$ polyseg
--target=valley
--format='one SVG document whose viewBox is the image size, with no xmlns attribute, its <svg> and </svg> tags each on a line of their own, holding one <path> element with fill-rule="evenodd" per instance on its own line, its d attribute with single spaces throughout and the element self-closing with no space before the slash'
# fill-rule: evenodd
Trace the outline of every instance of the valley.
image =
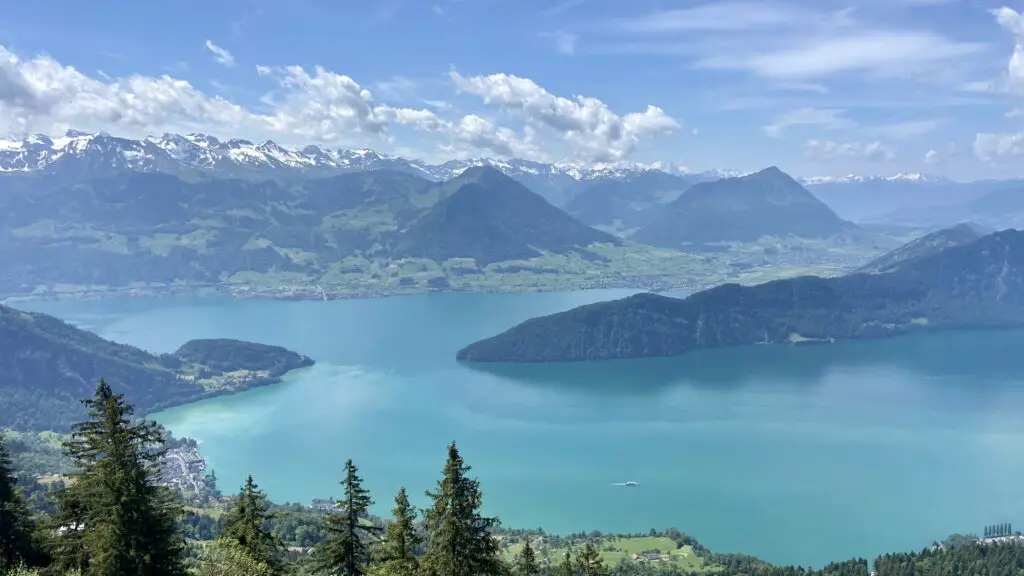
<svg viewBox="0 0 1024 576">
<path fill-rule="evenodd" d="M 321 152 L 330 161 L 314 162 L 315 149 L 289 150 L 271 143 L 221 142 L 197 135 L 137 141 L 75 132 L 63 139 L 34 138 L 0 150 L 0 256 L 6 264 L 0 275 L 0 299 L 131 297 L 226 295 L 242 298 L 323 299 L 388 296 L 435 291 L 547 291 L 610 288 L 693 291 L 727 281 L 750 283 L 802 274 L 831 275 L 854 269 L 923 232 L 910 227 L 894 233 L 867 232 L 841 220 L 790 177 L 773 168 L 738 178 L 715 180 L 724 173 L 673 174 L 637 166 L 584 171 L 573 167 L 482 159 L 435 167 L 364 151 Z M 618 230 L 610 223 L 628 221 L 630 230 Z M 36 162 L 25 164 L 28 153 L 36 154 Z M 818 222 L 816 229 L 806 228 L 801 222 Z"/>
</svg>

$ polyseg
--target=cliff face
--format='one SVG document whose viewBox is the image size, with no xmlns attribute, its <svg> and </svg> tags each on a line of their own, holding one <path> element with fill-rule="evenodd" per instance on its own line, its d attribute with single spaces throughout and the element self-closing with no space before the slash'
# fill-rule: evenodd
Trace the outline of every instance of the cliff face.
<svg viewBox="0 0 1024 576">
<path fill-rule="evenodd" d="M 1024 325 L 1024 233 L 1010 230 L 986 236 L 975 242 L 902 263 L 899 269 L 887 274 L 856 274 L 835 278 L 806 277 L 776 281 L 754 286 L 724 285 L 680 299 L 647 294 L 576 308 L 562 313 L 532 319 L 494 337 L 471 344 L 457 353 L 459 360 L 487 362 L 553 362 L 679 355 L 695 349 L 753 344 L 878 337 L 924 329 Z"/>
</svg>

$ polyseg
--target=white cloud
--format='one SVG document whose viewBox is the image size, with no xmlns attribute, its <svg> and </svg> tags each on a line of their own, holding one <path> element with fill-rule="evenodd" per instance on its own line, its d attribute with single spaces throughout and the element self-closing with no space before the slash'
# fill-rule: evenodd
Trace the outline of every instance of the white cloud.
<svg viewBox="0 0 1024 576">
<path fill-rule="evenodd" d="M 206 50 L 212 54 L 217 62 L 227 67 L 231 67 L 235 65 L 235 57 L 227 50 L 214 44 L 211 40 L 206 40 L 205 45 Z"/>
<path fill-rule="evenodd" d="M 940 161 L 940 153 L 933 149 L 926 152 L 923 159 L 923 163 L 930 165 L 937 165 Z"/>
<path fill-rule="evenodd" d="M 977 133 L 973 145 L 973 151 L 976 157 L 982 161 L 991 164 L 997 164 L 1003 161 L 1024 155 L 1024 133 Z"/>
<path fill-rule="evenodd" d="M 764 77 L 783 79 L 803 79 L 818 78 L 841 72 L 865 72 L 903 74 L 935 66 L 939 62 L 972 54 L 982 49 L 980 44 L 955 42 L 930 32 L 900 31 L 876 31 L 814 37 L 773 49 L 734 51 L 711 56 L 697 62 L 697 67 L 726 70 L 748 71 Z"/>
<path fill-rule="evenodd" d="M 623 159 L 633 152 L 641 138 L 675 130 L 680 124 L 652 105 L 646 111 L 618 116 L 598 99 L 579 96 L 571 100 L 552 95 L 530 80 L 502 74 L 465 78 L 453 73 L 451 79 L 458 90 L 475 93 L 491 104 L 519 113 L 526 119 L 521 130 L 504 127 L 480 115 L 459 116 L 444 102 L 425 103 L 435 110 L 395 106 L 375 99 L 374 94 L 349 77 L 322 68 L 256 66 L 256 72 L 274 84 L 272 91 L 260 97 L 258 107 L 243 106 L 224 97 L 205 93 L 188 82 L 168 76 L 91 77 L 44 54 L 25 60 L 0 45 L 0 124 L 4 132 L 60 134 L 71 128 L 89 131 L 105 130 L 136 137 L 167 131 L 189 132 L 196 131 L 255 139 L 272 138 L 285 144 L 317 143 L 327 145 L 364 146 L 393 140 L 393 128 L 400 127 L 430 136 L 430 148 L 451 150 L 459 154 L 489 154 L 542 160 L 566 155 L 593 162 Z"/>
<path fill-rule="evenodd" d="M 634 18 L 613 22 L 609 27 L 620 32 L 645 34 L 687 31 L 734 31 L 786 27 L 808 23 L 816 16 L 804 9 L 781 3 L 734 0 L 706 4 L 690 8 L 663 10 L 650 13 Z"/>
<path fill-rule="evenodd" d="M 841 159 L 851 159 L 871 161 L 892 161 L 895 157 L 895 150 L 880 141 L 862 142 L 838 142 L 814 139 L 806 142 L 804 146 L 805 154 L 809 159 L 826 162 Z"/>
<path fill-rule="evenodd" d="M 845 110 L 839 109 L 821 109 L 805 107 L 788 112 L 776 117 L 772 124 L 762 126 L 767 135 L 774 138 L 781 137 L 788 128 L 801 125 L 816 126 L 831 130 L 856 128 L 857 123 L 847 118 L 841 117 Z"/>
<path fill-rule="evenodd" d="M 1014 48 L 1005 72 L 1005 78 L 1006 88 L 1012 91 L 1020 91 L 1024 86 L 1024 15 L 1006 6 L 990 11 L 1000 26 L 1013 35 L 1014 39 Z"/>
<path fill-rule="evenodd" d="M 673 132 L 680 127 L 680 123 L 668 115 L 660 108 L 650 105 L 642 112 L 617 115 L 603 102 L 593 97 L 577 96 L 571 99 L 553 95 L 529 79 L 506 74 L 465 77 L 452 70 L 450 76 L 457 90 L 480 97 L 486 105 L 494 105 L 521 116 L 529 128 L 551 132 L 569 144 L 577 159 L 592 162 L 614 162 L 629 156 L 634 150 L 642 137 Z"/>
</svg>

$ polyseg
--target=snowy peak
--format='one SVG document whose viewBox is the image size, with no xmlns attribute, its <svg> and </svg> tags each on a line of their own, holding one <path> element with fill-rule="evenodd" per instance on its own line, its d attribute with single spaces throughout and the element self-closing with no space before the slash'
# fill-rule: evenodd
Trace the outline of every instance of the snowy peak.
<svg viewBox="0 0 1024 576">
<path fill-rule="evenodd" d="M 849 184 L 894 182 L 905 183 L 934 184 L 950 182 L 946 177 L 916 173 L 898 173 L 890 176 L 874 175 L 865 176 L 857 175 L 810 177 L 801 179 L 801 183 L 808 186 L 827 184 Z"/>
<path fill-rule="evenodd" d="M 630 177 L 651 170 L 703 180 L 743 175 L 735 171 L 695 172 L 679 164 L 660 162 L 649 164 L 627 162 L 593 165 L 536 162 L 527 160 L 483 158 L 453 160 L 435 165 L 416 160 L 385 155 L 370 149 L 329 149 L 313 145 L 297 148 L 283 146 L 271 140 L 260 143 L 238 138 L 224 140 L 202 133 L 177 134 L 169 133 L 137 140 L 114 137 L 102 132 L 94 134 L 70 130 L 64 136 L 55 138 L 37 134 L 18 140 L 0 140 L 0 172 L 59 171 L 71 166 L 75 169 L 67 177 L 98 176 L 122 170 L 179 172 L 192 171 L 219 177 L 266 177 L 291 176 L 297 170 L 303 175 L 327 175 L 344 171 L 386 169 L 401 170 L 434 180 L 448 180 L 475 166 L 487 166 L 495 168 L 510 176 L 551 183 Z"/>
</svg>

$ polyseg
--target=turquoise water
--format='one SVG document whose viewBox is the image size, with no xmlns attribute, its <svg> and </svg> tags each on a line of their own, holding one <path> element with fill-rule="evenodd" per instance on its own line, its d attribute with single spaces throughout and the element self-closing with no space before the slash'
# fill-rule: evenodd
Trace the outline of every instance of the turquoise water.
<svg viewBox="0 0 1024 576">
<path fill-rule="evenodd" d="M 155 416 L 177 434 L 198 438 L 225 491 L 233 491 L 250 472 L 275 501 L 303 501 L 337 494 L 342 462 L 354 457 L 384 514 L 400 485 L 419 498 L 439 477 L 447 443 L 455 439 L 483 484 L 486 510 L 501 517 L 505 525 L 565 532 L 584 530 L 637 531 L 675 526 L 694 535 L 713 550 L 749 552 L 775 562 L 817 564 L 833 559 L 920 548 L 953 532 L 978 532 L 988 523 L 1024 520 L 1024 331 L 959 332 L 801 348 L 765 346 L 703 352 L 676 359 L 477 369 L 453 361 L 457 348 L 532 316 L 627 294 L 621 290 L 571 293 L 494 295 L 440 294 L 385 299 L 320 302 L 216 301 L 139 301 L 40 303 L 20 306 L 52 313 L 109 337 L 157 352 L 170 351 L 192 337 L 232 337 L 283 345 L 313 357 L 319 364 L 290 376 L 284 384 L 169 410 Z M 611 486 L 629 479 L 642 483 L 637 489 Z"/>
</svg>

